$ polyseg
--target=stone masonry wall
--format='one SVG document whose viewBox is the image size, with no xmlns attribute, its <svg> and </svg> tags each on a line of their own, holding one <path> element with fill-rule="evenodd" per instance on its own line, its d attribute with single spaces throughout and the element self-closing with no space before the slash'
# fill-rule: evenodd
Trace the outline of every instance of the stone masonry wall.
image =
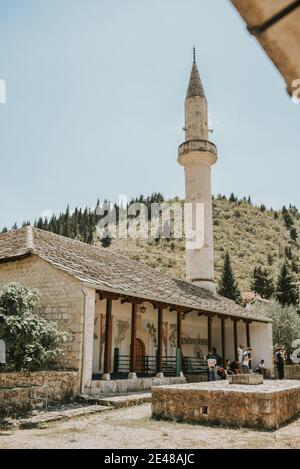
<svg viewBox="0 0 300 469">
<path fill-rule="evenodd" d="M 234 385 L 224 381 L 173 386 L 160 386 L 152 388 L 152 416 L 157 419 L 168 419 L 198 423 L 206 423 L 230 426 L 241 426 L 265 429 L 276 429 L 298 415 L 300 411 L 300 381 L 278 380 L 267 380 L 264 384 L 256 385 Z"/>
<path fill-rule="evenodd" d="M 295 364 L 293 365 L 286 365 L 285 368 L 284 372 L 285 374 L 285 379 L 293 379 L 300 380 L 300 364 Z"/>
<path fill-rule="evenodd" d="M 32 389 L 32 397 L 45 397 L 48 395 L 49 402 L 56 402 L 74 399 L 78 393 L 78 372 L 67 372 L 45 371 L 40 372 L 24 373 L 20 372 L 0 373 L 0 415 L 7 414 L 13 411 L 29 410 L 31 404 L 29 399 L 30 395 L 30 388 L 25 387 L 29 385 L 38 385 Z"/>
<path fill-rule="evenodd" d="M 46 319 L 56 322 L 62 330 L 66 331 L 69 335 L 68 340 L 64 345 L 65 353 L 63 360 L 63 365 L 68 368 L 81 369 L 82 359 L 83 326 L 84 322 L 84 296 L 80 282 L 64 272 L 57 269 L 38 257 L 33 255 L 25 259 L 18 261 L 0 264 L 0 289 L 5 285 L 12 283 L 18 283 L 28 288 L 38 288 L 40 295 L 40 300 L 37 306 L 37 313 Z"/>
</svg>

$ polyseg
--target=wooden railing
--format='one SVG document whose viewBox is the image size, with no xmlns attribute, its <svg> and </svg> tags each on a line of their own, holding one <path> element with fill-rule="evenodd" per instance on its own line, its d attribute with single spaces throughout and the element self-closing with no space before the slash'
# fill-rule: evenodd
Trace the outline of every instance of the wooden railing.
<svg viewBox="0 0 300 469">
<path fill-rule="evenodd" d="M 155 376 L 157 368 L 157 357 L 154 355 L 145 355 L 136 357 L 135 371 L 138 375 L 147 376 Z M 193 357 L 182 357 L 182 370 L 184 373 L 195 374 L 207 374 L 207 367 L 206 362 L 204 359 Z M 115 375 L 125 375 L 129 373 L 130 369 L 130 355 L 120 355 L 118 349 L 115 349 L 114 356 L 114 369 L 113 371 Z M 162 363 L 162 371 L 165 376 L 176 376 L 176 356 L 163 356 Z"/>
</svg>

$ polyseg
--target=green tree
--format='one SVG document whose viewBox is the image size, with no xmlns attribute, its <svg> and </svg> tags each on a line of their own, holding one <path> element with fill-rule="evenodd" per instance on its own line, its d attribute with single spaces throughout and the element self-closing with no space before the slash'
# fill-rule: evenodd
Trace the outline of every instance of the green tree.
<svg viewBox="0 0 300 469">
<path fill-rule="evenodd" d="M 218 294 L 233 300 L 237 302 L 241 302 L 241 294 L 238 285 L 237 281 L 235 279 L 231 264 L 229 253 L 226 253 L 225 256 L 223 269 L 220 280 L 218 284 Z"/>
<path fill-rule="evenodd" d="M 296 228 L 293 225 L 290 229 L 290 236 L 293 241 L 297 241 L 298 235 Z"/>
<path fill-rule="evenodd" d="M 17 370 L 29 370 L 46 369 L 50 366 L 55 364 L 63 354 L 61 346 L 67 337 L 66 333 L 61 331 L 55 323 L 50 322 L 34 313 L 33 310 L 38 300 L 38 292 L 35 290 L 30 290 L 16 284 L 12 284 L 3 288 L 0 292 L 0 337 L 5 341 L 7 352 L 7 364 L 10 369 Z"/>
<path fill-rule="evenodd" d="M 282 266 L 279 274 L 277 283 L 276 288 L 276 298 L 279 303 L 283 306 L 296 305 L 298 302 L 298 292 L 291 272 L 289 266 L 286 261 Z"/>
<path fill-rule="evenodd" d="M 273 281 L 268 270 L 269 269 L 265 269 L 260 266 L 254 268 L 253 275 L 253 281 L 251 284 L 251 289 L 258 294 L 263 298 L 267 299 L 271 298 L 274 292 L 274 286 Z"/>
<path fill-rule="evenodd" d="M 279 345 L 284 346 L 288 352 L 291 348 L 292 341 L 300 337 L 300 319 L 297 310 L 294 306 L 288 306 L 282 307 L 276 300 L 271 302 L 263 303 L 256 303 L 254 307 L 255 312 L 260 316 L 265 316 L 273 320 L 272 328 L 273 330 L 273 346 Z"/>
</svg>

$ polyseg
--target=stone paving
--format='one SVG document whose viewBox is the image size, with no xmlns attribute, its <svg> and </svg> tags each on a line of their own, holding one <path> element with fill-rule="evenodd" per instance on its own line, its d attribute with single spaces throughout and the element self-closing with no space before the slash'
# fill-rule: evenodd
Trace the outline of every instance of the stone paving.
<svg viewBox="0 0 300 469">
<path fill-rule="evenodd" d="M 36 428 L 24 430 L 16 429 L 2 429 L 0 433 L 0 449 L 20 448 L 29 449 L 37 448 L 46 449 L 78 448 L 129 449 L 138 448 L 153 449 L 177 449 L 206 448 L 210 449 L 219 448 L 232 448 L 285 449 L 296 448 L 300 449 L 300 419 L 293 422 L 275 431 L 260 431 L 244 428 L 235 428 L 212 427 L 205 425 L 193 425 L 168 421 L 156 421 L 151 419 L 151 404 L 145 404 L 128 408 L 116 409 L 70 420 L 49 423 L 41 428 Z"/>
</svg>

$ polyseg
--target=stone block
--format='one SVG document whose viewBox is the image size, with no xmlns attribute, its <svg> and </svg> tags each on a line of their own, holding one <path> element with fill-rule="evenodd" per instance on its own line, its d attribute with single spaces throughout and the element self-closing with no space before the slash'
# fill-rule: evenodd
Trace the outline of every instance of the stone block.
<svg viewBox="0 0 300 469">
<path fill-rule="evenodd" d="M 263 376 L 259 374 L 250 373 L 248 374 L 240 374 L 230 375 L 228 376 L 228 380 L 229 384 L 237 384 L 252 385 L 256 385 L 263 384 Z"/>
<path fill-rule="evenodd" d="M 290 380 L 268 380 L 258 386 L 251 384 L 230 384 L 227 380 L 214 382 L 152 387 L 152 416 L 157 419 L 169 419 L 197 423 L 207 423 L 228 426 L 238 426 L 272 430 L 288 422 L 300 413 L 300 381 Z"/>
</svg>

